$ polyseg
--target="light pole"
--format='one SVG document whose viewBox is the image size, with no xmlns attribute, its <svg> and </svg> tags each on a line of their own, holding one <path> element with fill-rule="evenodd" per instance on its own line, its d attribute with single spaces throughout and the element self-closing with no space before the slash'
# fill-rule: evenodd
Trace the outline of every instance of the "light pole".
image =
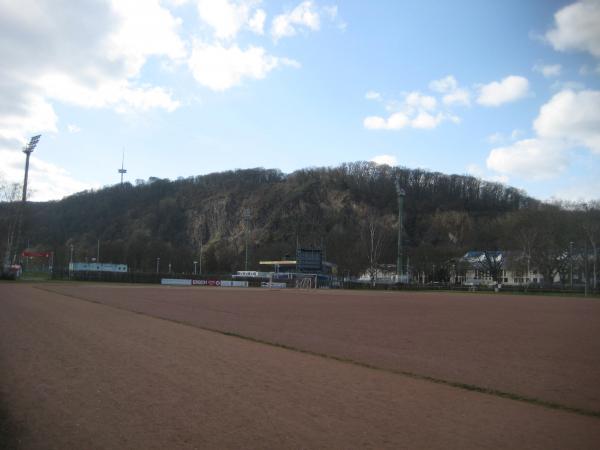
<svg viewBox="0 0 600 450">
<path fill-rule="evenodd" d="M 30 156 L 39 141 L 41 135 L 36 135 L 31 138 L 29 143 L 23 148 L 23 151 L 26 155 L 26 160 L 24 180 L 23 187 L 22 202 L 25 203 L 27 198 L 27 186 L 28 178 L 29 162 Z"/>
<path fill-rule="evenodd" d="M 196 275 L 197 273 L 197 267 L 198 261 L 194 261 L 193 263 L 194 265 L 194 269 L 193 274 Z"/>
<path fill-rule="evenodd" d="M 248 271 L 248 223 L 250 218 L 251 212 L 249 208 L 245 208 L 243 212 L 243 217 L 245 224 L 245 271 Z"/>
<path fill-rule="evenodd" d="M 156 262 L 156 271 L 157 275 L 159 273 L 160 263 L 160 257 L 157 257 Z"/>
<path fill-rule="evenodd" d="M 395 183 L 397 193 L 398 209 L 398 226 L 397 249 L 397 259 L 396 270 L 399 283 L 402 279 L 404 270 L 402 262 L 402 243 L 403 221 L 403 208 L 405 195 L 405 191 L 400 187 L 400 183 L 397 177 Z"/>
</svg>

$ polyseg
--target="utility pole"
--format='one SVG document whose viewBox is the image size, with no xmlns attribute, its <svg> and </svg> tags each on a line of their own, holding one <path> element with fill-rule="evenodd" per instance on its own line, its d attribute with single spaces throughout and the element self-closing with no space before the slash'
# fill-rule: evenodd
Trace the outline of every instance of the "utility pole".
<svg viewBox="0 0 600 450">
<path fill-rule="evenodd" d="M 159 273 L 160 263 L 160 257 L 157 257 L 156 262 L 156 271 L 157 275 Z"/>
<path fill-rule="evenodd" d="M 98 238 L 97 245 L 97 255 L 96 262 L 99 263 L 100 263 L 99 253 L 100 251 L 100 241 Z"/>
<path fill-rule="evenodd" d="M 396 269 L 398 280 L 399 281 L 403 279 L 404 270 L 403 265 L 403 250 L 402 245 L 403 223 L 403 210 L 404 204 L 405 192 L 400 186 L 399 178 L 395 178 L 395 183 L 397 195 L 398 207 L 398 226 L 397 249 L 397 260 Z"/>
</svg>

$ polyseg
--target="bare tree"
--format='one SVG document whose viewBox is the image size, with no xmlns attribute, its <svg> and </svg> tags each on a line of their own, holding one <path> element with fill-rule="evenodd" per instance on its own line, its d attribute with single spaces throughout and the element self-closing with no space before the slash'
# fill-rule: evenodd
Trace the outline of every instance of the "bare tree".
<svg viewBox="0 0 600 450">
<path fill-rule="evenodd" d="M 192 238 L 195 244 L 198 256 L 198 260 L 199 266 L 198 274 L 202 274 L 203 251 L 204 237 L 204 229 L 205 223 L 203 215 L 197 213 L 192 216 L 191 221 L 191 230 Z"/>
<path fill-rule="evenodd" d="M 504 264 L 505 259 L 501 251 L 483 251 L 481 257 L 473 264 L 476 269 L 488 273 L 498 286 L 502 281 L 502 271 Z"/>
<path fill-rule="evenodd" d="M 367 272 L 369 275 L 372 286 L 376 286 L 378 267 L 382 250 L 384 233 L 383 220 L 377 213 L 375 210 L 369 209 L 366 215 L 363 226 L 363 240 L 366 245 L 367 255 L 367 264 L 368 262 Z"/>
<path fill-rule="evenodd" d="M 0 172 L 0 202 L 8 204 L 5 207 L 7 212 L 6 217 L 6 239 L 2 264 L 7 267 L 11 262 L 12 255 L 18 236 L 18 231 L 22 213 L 22 205 L 17 203 L 21 196 L 22 186 L 20 183 L 12 183 L 6 180 Z"/>
</svg>

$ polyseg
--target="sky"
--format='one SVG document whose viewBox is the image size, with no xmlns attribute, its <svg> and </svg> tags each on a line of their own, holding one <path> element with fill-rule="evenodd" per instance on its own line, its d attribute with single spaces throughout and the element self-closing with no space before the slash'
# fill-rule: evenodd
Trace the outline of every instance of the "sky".
<svg viewBox="0 0 600 450">
<path fill-rule="evenodd" d="M 32 155 L 29 176 L 30 200 L 55 200 L 74 193 L 119 183 L 123 152 L 128 181 L 195 176 L 220 171 L 258 167 L 277 168 L 286 173 L 305 167 L 336 166 L 344 162 L 364 161 L 457 174 L 468 174 L 520 188 L 538 199 L 590 200 L 600 198 L 600 0 L 561 1 L 557 0 L 461 0 L 441 2 L 437 0 L 311 0 L 305 1 L 213 0 L 0 0 L 0 178 L 5 182 L 23 182 L 25 155 L 20 151 L 32 135 L 43 135 Z"/>
</svg>

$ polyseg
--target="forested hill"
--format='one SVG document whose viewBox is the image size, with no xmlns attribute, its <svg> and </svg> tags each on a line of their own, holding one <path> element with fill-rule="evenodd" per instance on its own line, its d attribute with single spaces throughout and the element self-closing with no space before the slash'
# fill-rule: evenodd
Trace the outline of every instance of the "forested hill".
<svg viewBox="0 0 600 450">
<path fill-rule="evenodd" d="M 177 272 L 190 271 L 203 243 L 203 271 L 228 272 L 243 269 L 245 236 L 247 231 L 250 268 L 258 269 L 258 260 L 293 256 L 296 245 L 325 248 L 327 260 L 335 261 L 343 272 L 358 273 L 368 264 L 369 242 L 379 244 L 378 262 L 392 264 L 396 261 L 397 199 L 394 181 L 397 176 L 405 193 L 404 242 L 413 267 L 440 263 L 469 249 L 489 249 L 518 244 L 511 240 L 510 222 L 527 211 L 539 210 L 543 205 L 517 189 L 467 176 L 452 175 L 359 162 L 332 168 L 309 168 L 286 175 L 277 170 L 254 169 L 223 172 L 172 181 L 154 178 L 133 185 L 126 183 L 94 191 L 78 193 L 60 201 L 28 204 L 24 224 L 24 240 L 33 249 L 55 251 L 57 267 L 67 262 L 69 245 L 73 244 L 76 260 L 90 259 L 96 255 L 97 241 L 100 240 L 100 259 L 104 262 L 125 262 L 134 270 L 154 270 L 157 258 Z M 0 231 L 5 234 L 12 206 L 4 203 Z"/>
</svg>

